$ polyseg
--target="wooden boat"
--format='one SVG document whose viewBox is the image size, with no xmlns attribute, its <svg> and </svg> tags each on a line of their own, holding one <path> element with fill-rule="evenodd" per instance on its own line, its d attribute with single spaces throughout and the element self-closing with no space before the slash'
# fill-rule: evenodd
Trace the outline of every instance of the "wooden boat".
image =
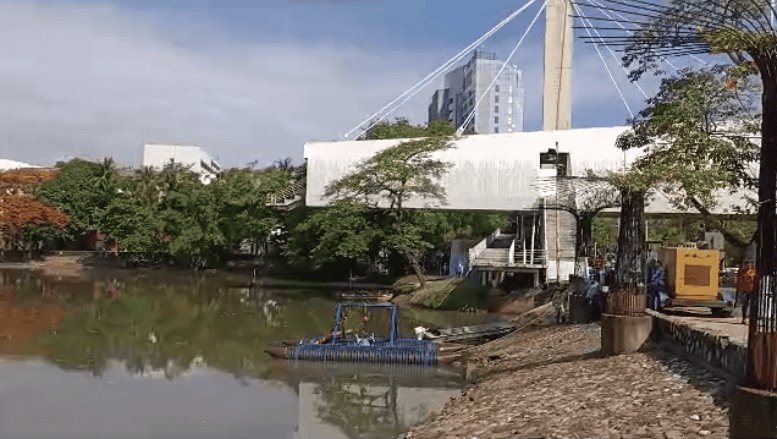
<svg viewBox="0 0 777 439">
<path fill-rule="evenodd" d="M 422 333 L 424 339 L 433 341 L 437 343 L 458 343 L 475 344 L 484 343 L 502 337 L 511 333 L 516 330 L 516 326 L 513 322 L 504 321 L 477 325 L 473 325 L 449 328 L 444 328 L 428 330 L 424 328 L 418 328 L 425 330 Z"/>
<path fill-rule="evenodd" d="M 398 307 L 394 304 L 354 302 L 337 303 L 334 327 L 329 338 L 317 337 L 301 340 L 295 343 L 285 340 L 278 345 L 266 348 L 265 352 L 272 357 L 293 360 L 303 360 L 329 362 L 364 362 L 386 364 L 406 364 L 424 366 L 448 365 L 458 360 L 463 356 L 465 346 L 459 345 L 435 343 L 430 340 L 400 338 L 398 332 Z M 373 335 L 362 338 L 355 334 L 351 335 L 341 333 L 344 312 L 345 308 L 382 308 L 391 312 L 389 337 L 377 338 Z"/>
<path fill-rule="evenodd" d="M 380 302 L 389 302 L 395 296 L 391 293 L 379 292 L 361 291 L 356 292 L 340 292 L 339 297 L 344 300 L 354 301 L 355 300 L 375 301 Z"/>
</svg>

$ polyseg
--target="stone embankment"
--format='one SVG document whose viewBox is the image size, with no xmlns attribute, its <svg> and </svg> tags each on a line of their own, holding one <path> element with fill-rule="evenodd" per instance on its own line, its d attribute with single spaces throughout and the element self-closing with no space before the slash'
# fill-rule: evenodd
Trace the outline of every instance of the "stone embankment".
<svg viewBox="0 0 777 439">
<path fill-rule="evenodd" d="M 598 325 L 572 325 L 528 329 L 474 349 L 470 359 L 474 384 L 459 396 L 453 398 L 429 421 L 405 434 L 408 439 L 485 438 L 718 438 L 728 438 L 728 413 L 727 402 L 731 380 L 713 373 L 709 369 L 687 361 L 660 345 L 649 346 L 644 352 L 606 358 L 600 356 L 600 330 Z"/>
</svg>

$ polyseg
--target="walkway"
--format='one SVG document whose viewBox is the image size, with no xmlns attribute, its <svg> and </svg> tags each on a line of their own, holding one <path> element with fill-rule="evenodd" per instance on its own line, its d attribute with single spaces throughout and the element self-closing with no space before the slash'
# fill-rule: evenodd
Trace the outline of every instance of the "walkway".
<svg viewBox="0 0 777 439">
<path fill-rule="evenodd" d="M 674 354 L 658 349 L 648 353 L 639 353 L 608 358 L 599 358 L 599 327 L 595 325 L 557 326 L 517 334 L 480 348 L 481 362 L 489 374 L 461 396 L 451 399 L 437 416 L 408 433 L 407 438 L 417 439 L 448 438 L 589 438 L 728 438 L 728 420 L 726 396 L 729 390 L 727 382 L 698 366 L 677 358 Z"/>
</svg>

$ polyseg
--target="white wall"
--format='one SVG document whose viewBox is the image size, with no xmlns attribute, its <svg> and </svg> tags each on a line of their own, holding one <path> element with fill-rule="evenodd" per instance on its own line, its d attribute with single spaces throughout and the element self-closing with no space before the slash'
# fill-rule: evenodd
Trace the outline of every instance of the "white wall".
<svg viewBox="0 0 777 439">
<path fill-rule="evenodd" d="M 539 154 L 557 146 L 559 151 L 571 153 L 571 173 L 581 175 L 589 168 L 599 170 L 623 168 L 625 154 L 614 146 L 617 136 L 625 131 L 626 127 L 612 127 L 549 132 L 534 132 L 465 136 L 452 143 L 454 148 L 434 154 L 436 157 L 453 165 L 440 182 L 447 192 L 446 209 L 515 211 L 534 208 L 539 194 L 535 188 L 539 175 Z M 361 161 L 370 157 L 379 151 L 397 144 L 403 140 L 379 140 L 375 141 L 359 141 L 308 143 L 304 149 L 304 155 L 308 162 L 306 203 L 310 206 L 324 206 L 329 203 L 323 196 L 325 186 L 353 171 Z M 429 202 L 414 200 L 409 203 L 409 207 L 423 207 Z"/>
<path fill-rule="evenodd" d="M 616 139 L 629 127 L 607 127 L 541 132 L 524 132 L 501 134 L 465 136 L 453 142 L 453 149 L 434 154 L 436 157 L 453 165 L 440 182 L 447 192 L 445 205 L 419 199 L 413 200 L 406 204 L 410 208 L 437 207 L 453 210 L 476 210 L 515 211 L 535 208 L 541 195 L 537 182 L 545 173 L 539 169 L 539 154 L 557 146 L 559 151 L 570 153 L 570 175 L 583 176 L 589 170 L 604 172 L 622 170 L 641 154 L 638 150 L 622 151 L 616 147 Z M 400 143 L 400 140 L 389 140 L 306 143 L 303 156 L 308 160 L 306 205 L 315 207 L 328 205 L 329 201 L 323 197 L 325 186 L 353 171 L 359 163 L 382 150 Z M 713 213 L 732 213 L 731 205 L 747 206 L 745 197 L 754 195 L 749 193 L 730 194 L 721 191 L 719 205 Z M 682 213 L 672 205 L 665 194 L 658 193 L 652 197 L 646 209 L 647 213 Z"/>
<path fill-rule="evenodd" d="M 151 167 L 155 169 L 160 170 L 172 162 L 188 167 L 194 172 L 200 175 L 202 183 L 209 183 L 215 176 L 217 171 L 220 170 L 220 166 L 212 157 L 199 147 L 186 145 L 150 144 L 144 145 L 142 167 Z M 205 169 L 201 164 L 202 161 L 211 166 L 211 170 Z M 212 163 L 219 167 L 219 169 L 213 169 Z"/>
</svg>

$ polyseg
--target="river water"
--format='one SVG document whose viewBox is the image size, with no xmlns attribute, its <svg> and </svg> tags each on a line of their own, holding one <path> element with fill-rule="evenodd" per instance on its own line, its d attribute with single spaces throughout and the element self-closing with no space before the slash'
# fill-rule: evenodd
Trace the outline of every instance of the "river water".
<svg viewBox="0 0 777 439">
<path fill-rule="evenodd" d="M 95 438 L 225 438 L 298 439 L 391 438 L 426 418 L 463 386 L 458 376 L 450 371 L 427 368 L 387 367 L 299 363 L 270 359 L 262 349 L 278 340 L 322 335 L 331 330 L 335 300 L 332 294 L 306 291 L 275 291 L 234 287 L 239 283 L 221 275 L 162 274 L 158 272 L 125 272 L 77 278 L 48 276 L 32 271 L 0 269 L 0 439 Z M 455 313 L 401 310 L 401 335 L 412 336 L 411 328 L 417 324 L 439 326 L 475 323 L 488 317 Z"/>
</svg>

